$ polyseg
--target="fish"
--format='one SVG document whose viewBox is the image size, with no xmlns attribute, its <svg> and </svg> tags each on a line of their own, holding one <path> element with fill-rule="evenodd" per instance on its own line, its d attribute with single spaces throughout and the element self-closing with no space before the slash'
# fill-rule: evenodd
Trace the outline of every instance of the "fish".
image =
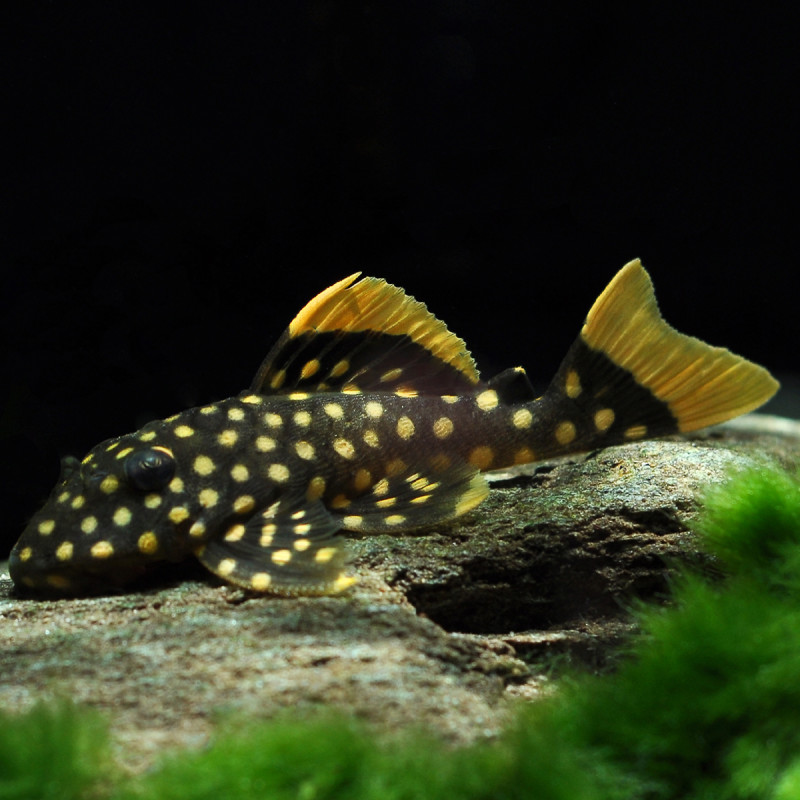
<svg viewBox="0 0 800 800">
<path fill-rule="evenodd" d="M 157 566 L 195 558 L 222 581 L 258 593 L 291 596 L 337 594 L 357 582 L 349 572 L 345 531 L 360 535 L 398 533 L 445 523 L 476 508 L 489 494 L 485 471 L 651 438 L 701 429 L 756 409 L 775 393 L 779 385 L 766 369 L 730 352 L 674 330 L 661 316 L 648 273 L 637 258 L 624 266 L 597 299 L 548 388 L 538 398 L 523 368 L 513 367 L 484 382 L 465 344 L 421 303 L 385 280 L 353 274 L 325 289 L 303 307 L 265 358 L 249 388 L 236 396 L 190 409 L 96 445 L 83 459 L 65 458 L 56 486 L 42 508 L 33 515 L 9 557 L 10 578 L 22 593 L 70 596 L 121 591 Z"/>
</svg>

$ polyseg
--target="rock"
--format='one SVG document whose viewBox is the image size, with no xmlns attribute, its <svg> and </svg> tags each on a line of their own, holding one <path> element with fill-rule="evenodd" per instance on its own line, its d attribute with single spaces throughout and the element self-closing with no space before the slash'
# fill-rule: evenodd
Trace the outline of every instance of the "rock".
<svg viewBox="0 0 800 800">
<path fill-rule="evenodd" d="M 6 710 L 24 709 L 43 696 L 62 694 L 108 712 L 115 751 L 119 763 L 133 770 L 145 769 L 166 746 L 198 746 L 207 741 L 216 714 L 237 709 L 269 717 L 281 709 L 329 705 L 347 709 L 385 729 L 424 724 L 454 743 L 495 735 L 508 717 L 511 697 L 534 697 L 553 688 L 540 667 L 556 658 L 603 668 L 633 627 L 626 610 L 635 599 L 665 599 L 670 569 L 679 561 L 705 562 L 689 530 L 704 487 L 725 481 L 730 470 L 768 464 L 795 469 L 800 461 L 800 424 L 754 416 L 697 437 L 631 444 L 491 476 L 493 490 L 486 502 L 465 519 L 419 534 L 363 537 L 350 542 L 360 583 L 347 596 L 328 598 L 276 598 L 252 596 L 192 569 L 183 581 L 117 596 L 63 600 L 37 600 L 16 598 L 6 573 L 0 580 L 0 706 Z"/>
</svg>

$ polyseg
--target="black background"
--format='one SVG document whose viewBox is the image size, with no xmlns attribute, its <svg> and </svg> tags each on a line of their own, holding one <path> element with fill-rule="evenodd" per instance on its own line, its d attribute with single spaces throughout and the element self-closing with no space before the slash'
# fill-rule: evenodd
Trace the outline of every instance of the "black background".
<svg viewBox="0 0 800 800">
<path fill-rule="evenodd" d="M 11 545 L 56 478 L 60 455 L 82 454 L 100 440 L 247 386 L 261 359 L 296 311 L 318 290 L 358 269 L 402 285 L 467 341 L 485 375 L 521 363 L 540 385 L 552 376 L 591 303 L 620 265 L 639 255 L 651 271 L 665 316 L 678 328 L 764 363 L 790 384 L 796 371 L 795 178 L 790 172 L 797 145 L 797 32 L 790 20 L 752 5 L 665 4 L 443 0 L 352 3 L 320 0 L 300 3 L 194 3 L 179 12 L 137 4 L 25 4 L 7 30 L 4 112 L 2 334 L 3 338 L 2 485 L 5 512 L 0 554 Z M 794 414 L 788 391 L 768 410 Z"/>
</svg>

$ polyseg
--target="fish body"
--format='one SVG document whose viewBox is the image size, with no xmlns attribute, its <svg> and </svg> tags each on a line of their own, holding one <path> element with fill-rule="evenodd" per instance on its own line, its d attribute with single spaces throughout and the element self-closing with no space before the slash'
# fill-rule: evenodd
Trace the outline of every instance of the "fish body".
<svg viewBox="0 0 800 800">
<path fill-rule="evenodd" d="M 489 494 L 483 471 L 614 444 L 705 427 L 758 407 L 776 391 L 778 384 L 766 370 L 738 356 L 674 331 L 659 315 L 648 274 L 637 260 L 625 266 L 600 296 L 544 396 L 536 397 L 522 368 L 513 368 L 483 382 L 464 344 L 422 305 L 385 281 L 353 275 L 326 289 L 304 307 L 266 358 L 249 389 L 237 396 L 148 423 L 138 431 L 100 443 L 81 461 L 67 460 L 51 497 L 31 521 L 10 554 L 10 573 L 17 586 L 30 591 L 71 595 L 116 589 L 141 575 L 152 563 L 196 557 L 218 577 L 254 591 L 281 594 L 321 594 L 342 591 L 355 581 L 346 572 L 344 529 L 365 534 L 404 531 L 447 521 L 471 510 Z"/>
</svg>

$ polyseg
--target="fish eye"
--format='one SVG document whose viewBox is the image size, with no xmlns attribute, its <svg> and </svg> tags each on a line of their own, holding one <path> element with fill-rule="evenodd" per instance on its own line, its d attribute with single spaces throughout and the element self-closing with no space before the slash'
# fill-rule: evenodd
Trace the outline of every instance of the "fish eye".
<svg viewBox="0 0 800 800">
<path fill-rule="evenodd" d="M 174 458 L 170 452 L 163 448 L 152 448 L 133 453 L 125 460 L 124 469 L 126 477 L 131 484 L 142 491 L 154 491 L 164 488 L 170 481 L 174 475 L 176 466 Z"/>
</svg>

